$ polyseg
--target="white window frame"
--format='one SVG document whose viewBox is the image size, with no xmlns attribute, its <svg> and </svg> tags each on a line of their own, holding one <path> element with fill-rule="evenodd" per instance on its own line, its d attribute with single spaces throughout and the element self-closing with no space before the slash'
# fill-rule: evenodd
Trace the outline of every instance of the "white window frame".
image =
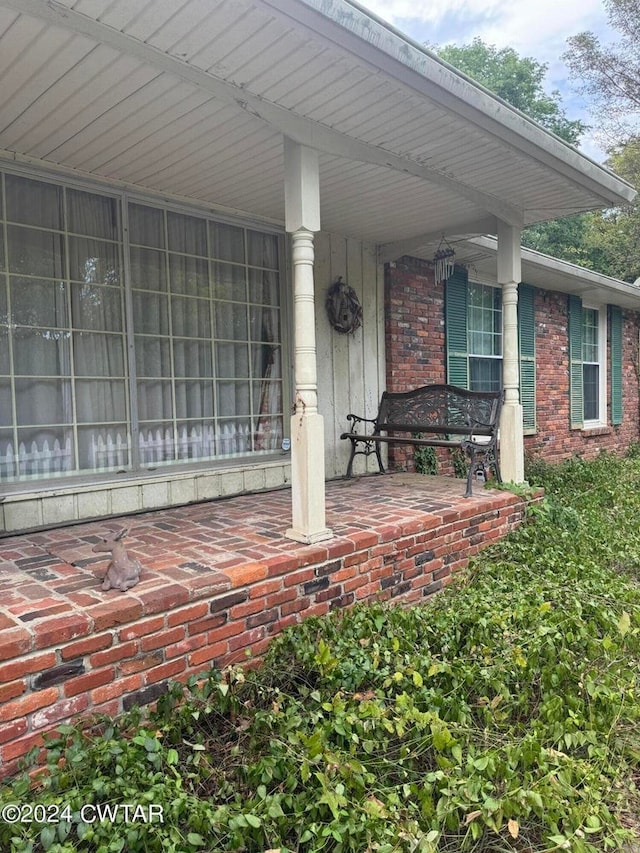
<svg viewBox="0 0 640 853">
<path fill-rule="evenodd" d="M 606 358 L 607 348 L 607 315 L 606 306 L 584 302 L 581 308 L 598 312 L 598 359 L 597 363 L 599 367 L 598 386 L 598 407 L 599 417 L 595 419 L 583 419 L 583 430 L 599 428 L 607 425 L 607 362 Z M 584 411 L 584 378 L 583 380 L 583 413 Z M 591 364 L 595 362 L 582 362 Z"/>
</svg>

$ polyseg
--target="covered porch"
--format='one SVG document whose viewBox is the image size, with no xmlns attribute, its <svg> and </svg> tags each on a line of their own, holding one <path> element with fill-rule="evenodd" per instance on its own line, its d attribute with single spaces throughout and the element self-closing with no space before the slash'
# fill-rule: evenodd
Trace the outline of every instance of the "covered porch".
<svg viewBox="0 0 640 853">
<path fill-rule="evenodd" d="M 0 773 L 6 772 L 57 723 L 95 712 L 115 713 L 159 698 L 169 680 L 182 680 L 205 669 L 260 656 L 276 633 L 308 616 L 319 615 L 365 600 L 422 601 L 444 587 L 473 554 L 505 535 L 526 517 L 526 501 L 510 492 L 475 487 L 473 498 L 464 499 L 464 479 L 400 473 L 331 481 L 326 484 L 327 517 L 334 536 L 313 546 L 294 542 L 285 535 L 290 516 L 291 491 L 286 488 L 8 537 L 0 540 L 0 702 Z M 100 537 L 127 527 L 126 548 L 143 566 L 140 583 L 126 592 L 100 590 L 109 555 L 92 551 Z"/>
</svg>

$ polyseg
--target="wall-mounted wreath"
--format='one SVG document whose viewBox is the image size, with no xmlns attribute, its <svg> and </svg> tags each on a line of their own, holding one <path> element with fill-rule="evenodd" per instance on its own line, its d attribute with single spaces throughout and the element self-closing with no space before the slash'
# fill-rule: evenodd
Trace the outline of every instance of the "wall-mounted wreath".
<svg viewBox="0 0 640 853">
<path fill-rule="evenodd" d="M 342 281 L 342 276 L 338 278 L 328 290 L 326 301 L 326 307 L 330 323 L 333 329 L 340 333 L 350 334 L 362 326 L 362 308 L 354 288 Z"/>
</svg>

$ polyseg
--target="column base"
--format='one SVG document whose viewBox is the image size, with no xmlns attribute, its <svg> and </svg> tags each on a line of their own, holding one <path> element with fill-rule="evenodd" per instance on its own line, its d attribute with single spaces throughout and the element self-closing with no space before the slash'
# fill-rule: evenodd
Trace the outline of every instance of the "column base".
<svg viewBox="0 0 640 853">
<path fill-rule="evenodd" d="M 524 452 L 523 429 L 523 409 L 520 403 L 506 403 L 502 406 L 500 425 L 500 467 L 503 480 L 507 482 L 520 483 L 524 482 Z"/>
<path fill-rule="evenodd" d="M 331 539 L 334 535 L 332 530 L 328 528 L 317 532 L 308 534 L 302 531 L 301 531 L 290 528 L 285 533 L 286 537 L 295 541 L 306 544 L 313 544 Z"/>
</svg>

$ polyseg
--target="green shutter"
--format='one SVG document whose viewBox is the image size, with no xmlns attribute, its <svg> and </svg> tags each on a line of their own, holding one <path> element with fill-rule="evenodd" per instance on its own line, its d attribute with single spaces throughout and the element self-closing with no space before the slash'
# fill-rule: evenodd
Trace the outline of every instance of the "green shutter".
<svg viewBox="0 0 640 853">
<path fill-rule="evenodd" d="M 468 275 L 466 270 L 462 267 L 456 267 L 453 274 L 447 281 L 445 287 L 445 325 L 447 364 L 447 382 L 468 389 L 467 325 L 467 309 Z"/>
<path fill-rule="evenodd" d="M 583 424 L 583 372 L 582 349 L 582 301 L 579 297 L 571 295 L 568 298 L 568 327 L 569 349 L 570 391 L 570 428 L 580 428 Z"/>
<path fill-rule="evenodd" d="M 528 284 L 522 283 L 518 285 L 518 320 L 520 371 L 520 399 L 523 409 L 523 427 L 525 431 L 530 433 L 536 431 L 536 378 L 535 355 L 535 327 L 534 288 Z"/>
<path fill-rule="evenodd" d="M 609 305 L 610 333 L 610 345 L 611 349 L 610 360 L 611 409 L 611 424 L 622 424 L 623 416 L 622 387 L 622 310 L 617 306 Z"/>
</svg>

